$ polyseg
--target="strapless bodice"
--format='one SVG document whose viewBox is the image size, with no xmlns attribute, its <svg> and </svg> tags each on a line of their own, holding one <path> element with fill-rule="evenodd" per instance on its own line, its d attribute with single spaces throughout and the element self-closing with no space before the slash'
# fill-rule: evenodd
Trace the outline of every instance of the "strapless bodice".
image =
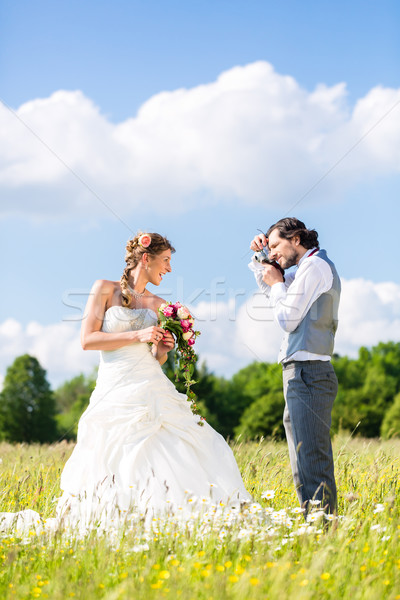
<svg viewBox="0 0 400 600">
<path fill-rule="evenodd" d="M 102 327 L 102 331 L 106 333 L 120 333 L 128 331 L 136 331 L 153 326 L 157 324 L 157 315 L 152 309 L 146 308 L 130 308 L 119 306 L 111 306 L 105 313 Z M 132 362 L 142 361 L 146 356 L 150 361 L 154 360 L 149 344 L 141 342 L 136 342 L 122 347 L 116 350 L 100 352 L 101 359 L 100 364 L 120 363 L 121 367 L 124 363 L 132 366 Z"/>
<path fill-rule="evenodd" d="M 151 308 L 129 308 L 121 306 L 111 306 L 105 313 L 102 328 L 102 332 L 113 333 L 122 332 L 132 330 L 138 330 L 146 328 L 157 324 L 157 315 Z"/>
</svg>

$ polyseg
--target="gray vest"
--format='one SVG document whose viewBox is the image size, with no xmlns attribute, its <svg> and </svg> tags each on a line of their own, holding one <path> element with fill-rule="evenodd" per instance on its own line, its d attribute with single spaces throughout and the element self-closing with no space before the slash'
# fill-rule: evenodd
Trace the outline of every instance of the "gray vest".
<svg viewBox="0 0 400 600">
<path fill-rule="evenodd" d="M 287 358 L 297 351 L 306 351 L 317 354 L 324 355 L 332 355 L 334 346 L 334 338 L 338 323 L 338 310 L 341 287 L 340 280 L 334 265 L 328 258 L 325 250 L 319 250 L 314 254 L 327 262 L 331 269 L 333 276 L 332 288 L 327 292 L 320 295 L 310 308 L 295 330 L 288 335 L 288 345 L 285 353 Z"/>
</svg>

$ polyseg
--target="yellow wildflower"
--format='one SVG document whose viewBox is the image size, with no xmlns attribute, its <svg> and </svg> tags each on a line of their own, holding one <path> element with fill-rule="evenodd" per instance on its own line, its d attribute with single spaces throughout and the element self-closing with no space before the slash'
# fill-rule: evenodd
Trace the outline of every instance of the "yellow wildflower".
<svg viewBox="0 0 400 600">
<path fill-rule="evenodd" d="M 160 589 L 162 586 L 162 581 L 158 581 L 158 582 L 151 584 L 151 588 L 154 589 Z"/>
<path fill-rule="evenodd" d="M 160 571 L 159 575 L 160 579 L 167 579 L 171 576 L 170 575 L 169 571 L 165 570 L 161 571 Z"/>
<path fill-rule="evenodd" d="M 178 566 L 180 563 L 181 562 L 177 559 L 173 559 L 170 564 L 173 566 Z"/>
</svg>

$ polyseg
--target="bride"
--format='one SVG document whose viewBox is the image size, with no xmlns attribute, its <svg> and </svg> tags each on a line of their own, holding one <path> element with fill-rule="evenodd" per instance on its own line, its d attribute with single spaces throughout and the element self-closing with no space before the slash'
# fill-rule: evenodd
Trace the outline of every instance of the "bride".
<svg viewBox="0 0 400 600">
<path fill-rule="evenodd" d="M 98 280 L 93 285 L 82 322 L 81 339 L 83 349 L 100 351 L 100 364 L 96 386 L 87 409 L 80 419 L 76 446 L 61 475 L 62 497 L 58 500 L 57 514 L 71 523 L 85 523 L 112 518 L 116 515 L 151 514 L 181 511 L 202 502 L 215 505 L 246 501 L 251 499 L 245 489 L 233 453 L 223 438 L 206 423 L 198 425 L 199 417 L 193 414 L 186 396 L 178 392 L 161 368 L 174 344 L 173 335 L 157 325 L 157 310 L 164 300 L 146 289 L 149 283 L 158 286 L 166 273 L 171 271 L 171 253 L 175 251 L 167 239 L 156 233 L 140 233 L 129 241 L 126 247 L 126 266 L 120 281 Z"/>
<path fill-rule="evenodd" d="M 164 275 L 171 271 L 171 254 L 175 250 L 166 238 L 156 233 L 140 233 L 129 241 L 126 248 L 126 266 L 120 281 L 98 280 L 93 285 L 82 322 L 81 340 L 84 350 L 100 350 L 100 363 L 96 385 L 87 408 L 79 421 L 77 443 L 61 475 L 62 496 L 57 501 L 56 517 L 45 521 L 45 527 L 51 531 L 63 526 L 86 530 L 93 527 L 111 528 L 135 517 L 150 519 L 156 515 L 192 515 L 203 506 L 237 505 L 252 500 L 245 488 L 232 451 L 222 436 L 206 423 L 199 427 L 199 417 L 193 414 L 185 395 L 178 392 L 161 368 L 174 344 L 173 334 L 158 326 L 157 311 L 164 300 L 147 290 L 148 283 L 159 286 Z M 0 530 L 15 528 L 27 532 L 32 527 L 43 527 L 39 514 L 29 509 L 15 513 L 0 513 Z"/>
</svg>

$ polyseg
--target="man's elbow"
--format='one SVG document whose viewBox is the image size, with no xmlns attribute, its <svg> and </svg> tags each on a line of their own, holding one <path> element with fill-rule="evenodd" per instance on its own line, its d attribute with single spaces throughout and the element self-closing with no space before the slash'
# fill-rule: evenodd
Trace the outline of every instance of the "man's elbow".
<svg viewBox="0 0 400 600">
<path fill-rule="evenodd" d="M 279 324 L 282 329 L 287 333 L 292 333 L 298 326 L 299 322 L 296 320 L 297 321 L 291 320 L 285 320 L 283 321 L 279 321 Z"/>
</svg>

